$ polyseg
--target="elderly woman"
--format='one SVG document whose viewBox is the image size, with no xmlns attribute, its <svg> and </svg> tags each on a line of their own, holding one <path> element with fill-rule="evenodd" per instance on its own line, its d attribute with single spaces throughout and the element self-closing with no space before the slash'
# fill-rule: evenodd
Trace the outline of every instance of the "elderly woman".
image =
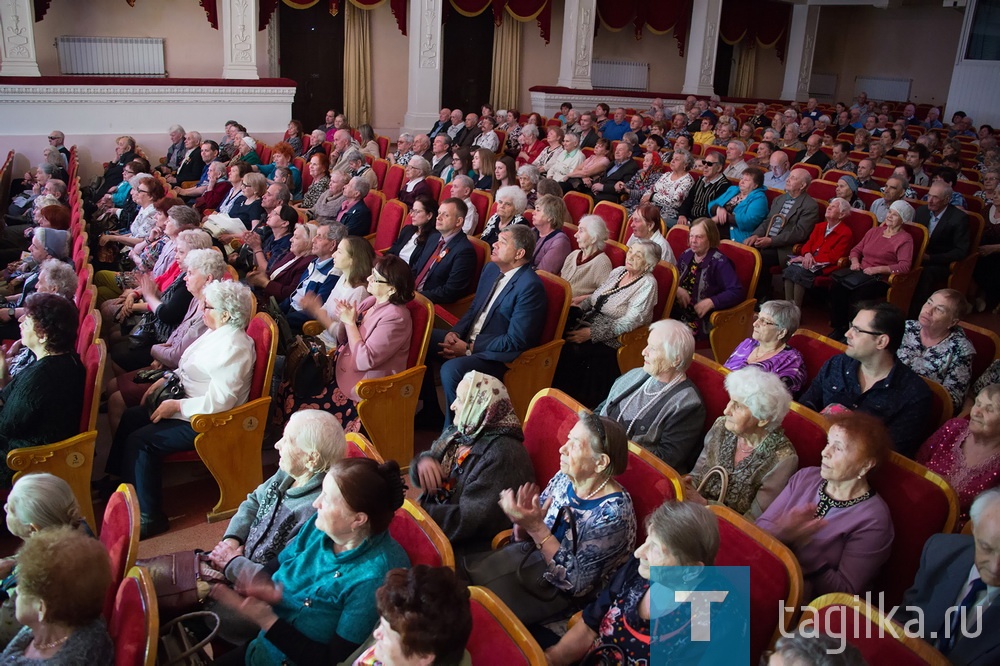
<svg viewBox="0 0 1000 666">
<path fill-rule="evenodd" d="M 611 576 L 628 558 L 635 544 L 636 532 L 635 512 L 629 494 L 614 478 L 625 471 L 628 461 L 628 439 L 623 428 L 613 420 L 582 410 L 559 451 L 560 469 L 540 494 L 537 484 L 527 483 L 516 489 L 504 489 L 500 496 L 501 509 L 514 524 L 514 540 L 529 541 L 540 551 L 548 565 L 543 579 L 568 598 L 584 600 L 604 588 Z M 567 612 L 573 606 L 567 602 Z"/>
<path fill-rule="evenodd" d="M 245 403 L 249 395 L 255 357 L 254 342 L 246 332 L 253 309 L 252 296 L 248 287 L 240 283 L 219 281 L 205 287 L 204 321 L 208 331 L 189 346 L 182 355 L 175 373 L 154 383 L 143 398 L 145 403 L 170 379 L 176 379 L 186 397 L 162 400 L 158 405 L 151 404 L 129 408 L 124 414 L 113 443 L 106 471 L 123 477 L 135 486 L 140 502 L 142 539 L 165 531 L 170 527 L 161 506 L 160 457 L 174 452 L 193 449 L 196 434 L 189 422 L 194 415 L 220 413 Z"/>
<path fill-rule="evenodd" d="M 283 136 L 283 141 L 287 142 L 293 149 L 294 155 L 301 156 L 305 151 L 305 137 L 302 122 L 296 119 L 291 119 Z"/>
<path fill-rule="evenodd" d="M 805 596 L 814 597 L 835 592 L 859 595 L 870 589 L 879 570 L 889 557 L 894 535 L 892 519 L 887 504 L 869 485 L 868 475 L 887 459 L 892 446 L 891 436 L 879 418 L 862 412 L 850 412 L 831 417 L 827 445 L 822 451 L 822 466 L 805 468 L 792 475 L 785 487 L 756 521 L 757 526 L 771 533 L 791 549 L 802 567 L 806 587 Z"/>
<path fill-rule="evenodd" d="M 394 569 L 386 575 L 384 584 L 374 593 L 379 620 L 370 638 L 339 666 L 352 666 L 356 664 L 431 664 L 471 666 L 471 658 L 465 648 L 472 631 L 472 616 L 467 585 L 448 567 L 432 567 L 421 564 L 408 569 Z"/>
<path fill-rule="evenodd" d="M 286 415 L 305 409 L 321 409 L 335 415 L 346 432 L 360 432 L 361 423 L 357 411 L 358 395 L 355 387 L 360 380 L 388 376 L 403 371 L 406 366 L 412 331 L 412 321 L 405 304 L 414 298 L 414 280 L 409 266 L 398 257 L 387 255 L 375 262 L 367 277 L 367 291 L 370 295 L 359 301 L 336 300 L 324 306 L 313 293 L 303 296 L 303 308 L 325 327 L 324 343 L 336 348 L 335 381 L 331 384 L 320 384 L 295 372 L 299 360 L 286 362 L 286 380 L 279 389 L 279 404 Z M 355 276 L 360 274 L 364 266 L 371 266 L 371 257 L 365 254 L 361 244 L 353 245 L 354 256 L 345 256 L 351 251 L 344 249 L 340 261 Z M 361 292 L 348 290 L 344 295 L 350 298 L 359 298 Z"/>
<path fill-rule="evenodd" d="M 5 298 L 0 297 L 3 307 L 0 311 L 0 339 L 14 339 L 19 337 L 20 330 L 17 322 L 22 315 L 26 299 L 37 291 L 41 272 L 40 267 L 46 261 L 52 259 L 69 262 L 70 244 L 70 232 L 49 228 L 36 228 L 29 249 L 31 269 L 15 279 L 14 284 L 21 282 L 20 293 L 14 293 Z"/>
<path fill-rule="evenodd" d="M 779 376 L 751 365 L 726 375 L 725 386 L 730 398 L 723 416 L 718 418 L 705 438 L 705 445 L 691 474 L 685 478 L 685 499 L 704 503 L 708 500 L 722 503 L 753 521 L 774 501 L 798 466 L 798 459 L 795 449 L 782 430 L 781 423 L 790 408 L 791 395 Z M 725 497 L 720 497 L 723 484 L 719 473 L 708 473 L 715 467 L 721 467 L 729 481 Z"/>
<path fill-rule="evenodd" d="M 644 197 L 658 181 L 664 172 L 665 168 L 659 153 L 650 151 L 644 155 L 642 168 L 626 183 L 619 182 L 615 184 L 615 190 L 626 197 L 623 205 L 630 214 L 641 204 Z"/>
<path fill-rule="evenodd" d="M 53 443 L 78 434 L 83 403 L 85 370 L 75 349 L 79 317 L 75 305 L 64 297 L 50 293 L 35 293 L 28 297 L 20 324 L 22 346 L 30 350 L 36 360 L 18 374 L 0 390 L 0 451 L 5 455 L 15 449 Z M 0 487 L 10 487 L 13 471 L 5 466 L 0 471 Z"/>
<path fill-rule="evenodd" d="M 620 373 L 617 362 L 618 336 L 650 323 L 657 298 L 657 284 L 651 272 L 659 259 L 659 246 L 649 241 L 640 241 L 628 250 L 624 266 L 612 270 L 607 280 L 578 305 L 579 311 L 574 313 L 576 320 L 565 335 L 567 342 L 561 353 L 552 385 L 566 392 L 591 409 L 602 401 Z"/>
<path fill-rule="evenodd" d="M 432 445 L 430 449 L 416 457 L 409 466 L 411 482 L 421 490 L 420 503 L 440 527 L 459 553 L 488 551 L 493 536 L 510 524 L 497 500 L 503 490 L 520 487 L 534 479 L 532 464 L 524 445 L 521 425 L 504 386 L 499 379 L 476 371 L 469 371 L 456 388 L 456 398 L 451 407 L 456 415 L 455 420 Z"/>
<path fill-rule="evenodd" d="M 533 117 L 537 114 L 530 114 L 528 123 L 521 128 L 518 139 L 518 145 L 515 163 L 517 167 L 526 164 L 531 164 L 546 147 L 546 143 L 540 140 L 539 131 L 541 124 L 540 118 L 533 121 Z"/>
<path fill-rule="evenodd" d="M 404 172 L 406 176 L 406 182 L 395 197 L 408 206 L 412 206 L 419 196 L 434 196 L 431 186 L 427 184 L 427 176 L 431 175 L 431 163 L 419 155 L 414 155 L 406 165 Z"/>
<path fill-rule="evenodd" d="M 262 198 L 268 187 L 267 179 L 259 173 L 248 173 L 243 177 L 241 185 L 243 192 L 244 198 L 235 202 L 230 209 L 229 217 L 240 219 L 248 230 L 256 227 L 259 222 L 265 218 L 266 212 L 263 207 Z"/>
<path fill-rule="evenodd" d="M 541 179 L 539 169 L 533 165 L 523 165 L 517 169 L 517 178 L 518 184 L 527 197 L 527 208 L 534 209 L 539 194 L 536 189 L 538 184 Z"/>
<path fill-rule="evenodd" d="M 902 342 L 896 356 L 912 370 L 921 376 L 941 384 L 951 396 L 955 413 L 960 411 L 971 382 L 971 367 L 976 351 L 959 325 L 960 319 L 969 312 L 970 308 L 963 294 L 955 289 L 942 289 L 933 293 L 923 305 L 917 319 L 907 321 Z"/>
<path fill-rule="evenodd" d="M 60 526 L 44 530 L 27 540 L 18 553 L 18 590 L 17 617 L 25 625 L 0 655 L 0 664 L 91 664 L 95 666 L 110 666 L 114 663 L 114 648 L 101 615 L 105 597 L 112 580 L 111 565 L 107 551 L 99 541 L 69 526 Z"/>
<path fill-rule="evenodd" d="M 329 188 L 330 176 L 328 175 L 329 167 L 329 158 L 324 154 L 318 153 L 309 158 L 308 168 L 312 181 L 309 187 L 304 194 L 302 199 L 298 207 L 305 209 L 310 209 L 315 206 L 320 197 Z"/>
<path fill-rule="evenodd" d="M 327 151 L 324 145 L 323 145 L 326 139 L 325 131 L 317 129 L 310 134 L 308 147 L 303 157 L 308 160 L 315 154 L 321 153 L 327 155 Z"/>
<path fill-rule="evenodd" d="M 566 175 L 566 179 L 560 183 L 563 192 L 576 191 L 591 194 L 589 186 L 592 179 L 604 173 L 612 163 L 609 155 L 611 151 L 611 141 L 602 138 L 597 140 L 592 155 L 586 158 Z M 561 163 L 557 161 L 553 168 Z M 571 150 L 567 147 L 567 152 Z"/>
<path fill-rule="evenodd" d="M 307 521 L 298 534 L 277 556 L 277 568 L 270 581 L 261 575 L 239 593 L 226 586 L 214 586 L 211 596 L 259 626 L 260 635 L 236 652 L 228 663 L 244 663 L 250 666 L 263 666 L 285 662 L 298 664 L 335 663 L 347 658 L 366 640 L 379 619 L 374 596 L 389 570 L 409 566 L 409 557 L 387 531 L 394 514 L 404 501 L 405 488 L 396 461 L 380 464 L 368 458 L 346 458 L 335 463 L 323 479 L 321 492 L 314 503 L 318 513 Z"/>
<path fill-rule="evenodd" d="M 132 246 L 136 245 L 145 239 L 155 225 L 155 211 L 154 204 L 165 196 L 165 191 L 162 183 L 148 174 L 139 174 L 133 178 L 132 183 L 131 197 L 139 211 L 131 221 L 127 233 L 108 233 L 100 236 L 98 243 L 102 247 L 110 243 L 119 243 L 123 245 Z"/>
<path fill-rule="evenodd" d="M 344 189 L 351 179 L 350 173 L 345 170 L 333 170 L 329 175 L 326 189 L 321 192 L 314 205 L 308 209 L 304 209 L 310 220 L 315 220 L 319 223 L 335 221 L 340 213 L 342 204 L 345 198 Z"/>
<path fill-rule="evenodd" d="M 496 243 L 500 232 L 507 228 L 510 224 L 522 224 L 527 225 L 528 223 L 522 215 L 526 208 L 527 200 L 526 196 L 521 188 L 512 186 L 499 189 L 496 195 L 496 213 L 487 220 L 480 238 L 491 246 Z"/>
<path fill-rule="evenodd" d="M 561 155 L 563 151 L 562 142 L 565 133 L 563 129 L 559 127 L 549 127 L 546 136 L 546 146 L 532 163 L 538 170 L 541 174 L 546 175 L 550 164 Z"/>
<path fill-rule="evenodd" d="M 164 370 L 175 370 L 184 351 L 207 330 L 204 320 L 204 289 L 209 283 L 220 280 L 227 274 L 227 267 L 219 252 L 213 249 L 197 249 L 182 253 L 184 268 L 183 283 L 192 297 L 183 319 L 171 333 L 165 342 L 152 345 L 149 351 L 152 362 L 146 369 Z M 107 388 L 108 398 L 108 417 L 112 432 L 116 432 L 125 409 L 139 405 L 148 385 L 135 382 L 140 369 L 119 375 L 110 381 Z"/>
<path fill-rule="evenodd" d="M 849 202 L 845 199 L 838 197 L 831 200 L 826 208 L 824 224 L 815 224 L 808 240 L 799 250 L 799 255 L 788 257 L 788 265 L 783 272 L 785 294 L 787 299 L 794 301 L 800 308 L 803 302 L 806 290 L 812 288 L 816 275 L 828 275 L 837 269 L 839 263 L 847 254 L 853 237 L 851 228 L 843 222 L 849 215 L 851 208 Z"/>
<path fill-rule="evenodd" d="M 493 183 L 495 171 L 495 157 L 493 153 L 485 149 L 480 148 L 473 152 L 471 156 L 471 168 L 473 173 L 469 176 L 473 179 L 475 185 L 474 189 L 489 191 L 493 191 Z"/>
<path fill-rule="evenodd" d="M 421 196 L 415 200 L 410 210 L 411 224 L 403 226 L 397 239 L 386 253 L 398 256 L 412 268 L 420 256 L 429 236 L 435 232 L 435 222 L 438 211 L 438 204 L 431 196 Z"/>
<path fill-rule="evenodd" d="M 678 215 L 678 208 L 685 199 L 694 182 L 689 170 L 693 163 L 693 157 L 689 152 L 678 149 L 674 153 L 670 163 L 671 171 L 663 174 L 643 196 L 641 203 L 651 202 L 659 208 L 663 219 L 676 219 Z"/>
<path fill-rule="evenodd" d="M 666 319 L 650 324 L 647 346 L 643 351 L 644 366 L 627 372 L 615 381 L 606 400 L 596 409 L 597 413 L 614 419 L 624 427 L 628 438 L 649 450 L 680 473 L 686 473 L 691 470 L 699 454 L 701 434 L 705 419 L 705 408 L 701 397 L 693 383 L 686 377 L 685 372 L 693 360 L 695 341 L 690 329 L 676 320 Z"/>
<path fill-rule="evenodd" d="M 544 195 L 538 198 L 532 221 L 537 237 L 536 244 L 531 266 L 537 270 L 544 270 L 558 275 L 561 268 L 572 248 L 568 235 L 561 230 L 570 217 L 563 199 L 552 195 Z"/>
<path fill-rule="evenodd" d="M 260 158 L 256 152 L 256 140 L 245 134 L 236 139 L 237 155 L 228 164 L 230 167 L 237 163 L 245 163 L 251 166 L 261 165 Z"/>
<path fill-rule="evenodd" d="M 610 258 L 603 252 L 608 236 L 607 224 L 599 215 L 588 215 L 581 218 L 575 238 L 579 247 L 568 255 L 558 274 L 571 285 L 573 304 L 577 305 L 594 292 L 608 277 L 612 269 Z"/>
<path fill-rule="evenodd" d="M 705 145 L 713 145 L 716 139 L 714 131 L 715 122 L 712 116 L 705 116 L 700 118 L 699 131 L 693 133 L 691 139 L 695 143 Z"/>
<path fill-rule="evenodd" d="M 788 300 L 772 300 L 761 305 L 760 312 L 754 317 L 752 336 L 740 343 L 723 365 L 730 370 L 738 370 L 749 365 L 757 366 L 778 376 L 785 384 L 794 397 L 803 390 L 807 375 L 804 359 L 799 351 L 786 344 L 799 326 L 801 314 L 799 306 Z"/>
<path fill-rule="evenodd" d="M 863 238 L 849 253 L 850 269 L 837 271 L 832 274 L 834 281 L 829 293 L 830 318 L 833 329 L 831 337 L 841 340 L 850 324 L 852 306 L 862 301 L 883 299 L 888 290 L 888 277 L 893 274 L 910 272 L 914 250 L 913 238 L 901 226 L 913 220 L 914 210 L 906 201 L 896 201 L 890 205 L 890 209 L 883 224 L 868 231 Z"/>
<path fill-rule="evenodd" d="M 989 384 L 977 393 L 968 419 L 956 418 L 945 423 L 921 446 L 916 457 L 917 461 L 943 477 L 955 490 L 959 496 L 960 526 L 968 521 L 970 508 L 974 499 L 983 491 L 1000 485 L 1000 384 Z"/>
<path fill-rule="evenodd" d="M 835 189 L 836 197 L 840 198 L 848 202 L 849 206 L 854 209 L 865 210 L 865 204 L 858 196 L 859 184 L 857 178 L 851 175 L 842 175 L 837 181 Z"/>
<path fill-rule="evenodd" d="M 302 176 L 301 172 L 293 163 L 295 152 L 293 147 L 286 142 L 279 142 L 272 147 L 272 163 L 265 165 L 258 165 L 253 169 L 263 175 L 269 180 L 273 180 L 276 168 L 286 168 L 290 170 L 294 182 L 288 186 L 293 193 L 301 191 L 302 183 Z"/>
<path fill-rule="evenodd" d="M 214 161 L 208 165 L 207 181 L 208 189 L 194 201 L 193 206 L 196 211 L 203 215 L 209 210 L 214 210 L 224 201 L 231 190 L 232 185 L 227 178 L 227 168 L 222 162 Z M 185 194 L 179 190 L 177 194 Z"/>
<path fill-rule="evenodd" d="M 709 202 L 708 208 L 709 214 L 720 228 L 720 233 L 737 242 L 742 242 L 751 235 L 764 219 L 769 209 L 764 182 L 764 172 L 757 168 L 751 167 L 743 171 L 738 184 L 730 187 L 719 197 Z M 722 228 L 726 230 L 725 234 L 721 233 Z"/>
<path fill-rule="evenodd" d="M 619 569 L 597 600 L 584 609 L 582 618 L 552 647 L 546 650 L 547 662 L 553 666 L 567 666 L 578 663 L 603 663 L 587 661 L 588 655 L 599 660 L 607 654 L 601 646 L 612 646 L 613 654 L 629 655 L 626 661 L 611 663 L 648 664 L 653 631 L 650 615 L 652 567 L 712 567 L 718 552 L 720 539 L 717 519 L 707 508 L 693 503 L 668 500 L 647 517 L 646 521 L 647 539 L 635 551 L 632 558 Z M 687 651 L 698 649 L 690 640 L 690 632 L 684 631 L 662 640 L 656 650 L 684 651 L 689 658 L 680 658 L 675 663 L 698 663 L 698 656 Z M 690 604 L 680 604 L 673 611 L 658 619 L 659 623 L 685 627 L 691 623 Z M 699 581 L 689 579 L 688 584 L 697 585 Z"/>
<path fill-rule="evenodd" d="M 708 218 L 699 218 L 694 221 L 689 232 L 689 249 L 682 254 L 678 262 L 679 282 L 672 316 L 686 323 L 694 332 L 696 337 L 704 339 L 708 336 L 708 316 L 713 310 L 731 307 L 740 302 L 743 291 L 732 262 L 718 248 L 720 241 L 718 225 Z"/>
<path fill-rule="evenodd" d="M 584 160 L 583 152 L 579 147 L 579 137 L 574 133 L 565 134 L 562 140 L 563 152 L 554 158 L 547 166 L 547 178 L 559 183 L 561 190 L 570 174 L 582 164 Z"/>
<path fill-rule="evenodd" d="M 228 181 L 231 186 L 226 195 L 216 208 L 216 212 L 222 214 L 229 215 L 234 205 L 245 200 L 246 198 L 242 187 L 243 179 L 247 174 L 252 172 L 252 167 L 244 163 L 238 163 L 227 167 L 228 171 Z"/>
<path fill-rule="evenodd" d="M 279 303 L 290 297 L 297 287 L 306 268 L 316 258 L 311 253 L 313 240 L 316 234 L 316 227 L 311 224 L 297 224 L 291 236 L 289 250 L 273 262 L 273 267 L 270 271 L 252 270 L 245 276 L 244 281 L 253 288 L 258 304 L 258 309 L 263 309 L 273 296 Z"/>
<path fill-rule="evenodd" d="M 676 265 L 676 259 L 670 246 L 662 232 L 663 224 L 659 207 L 651 203 L 645 203 L 638 206 L 631 215 L 629 222 L 632 233 L 625 244 L 629 247 L 642 240 L 650 241 L 659 246 L 661 253 L 661 260 Z"/>
</svg>

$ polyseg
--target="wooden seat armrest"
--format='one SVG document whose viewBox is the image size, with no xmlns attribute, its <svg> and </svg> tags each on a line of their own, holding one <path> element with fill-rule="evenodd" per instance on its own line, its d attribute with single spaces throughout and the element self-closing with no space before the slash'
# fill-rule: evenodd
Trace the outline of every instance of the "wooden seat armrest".
<svg viewBox="0 0 1000 666">
<path fill-rule="evenodd" d="M 313 336 L 318 336 L 325 330 L 321 323 L 316 320 L 310 320 L 303 323 L 302 330 L 304 335 Z"/>
<path fill-rule="evenodd" d="M 752 329 L 754 310 L 757 300 L 750 298 L 734 307 L 710 313 L 709 320 L 711 326 L 709 336 L 716 362 L 723 363 L 742 341 L 750 335 Z"/>
<path fill-rule="evenodd" d="M 372 443 L 384 458 L 397 460 L 405 470 L 414 454 L 414 432 L 413 423 L 419 398 L 421 384 L 427 367 L 420 365 L 390 376 L 359 381 L 355 389 L 360 399 L 357 410 L 364 429 Z"/>
<path fill-rule="evenodd" d="M 513 528 L 499 532 L 493 539 L 491 545 L 492 550 L 497 550 L 504 547 L 513 540 Z"/>
</svg>

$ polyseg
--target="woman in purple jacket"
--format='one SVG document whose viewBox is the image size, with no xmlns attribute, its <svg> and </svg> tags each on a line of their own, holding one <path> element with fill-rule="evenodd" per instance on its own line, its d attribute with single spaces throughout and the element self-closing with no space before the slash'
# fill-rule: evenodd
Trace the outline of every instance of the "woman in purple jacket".
<svg viewBox="0 0 1000 666">
<path fill-rule="evenodd" d="M 686 323 L 699 338 L 706 338 L 708 333 L 707 318 L 713 310 L 731 307 L 740 302 L 744 291 L 732 263 L 718 248 L 721 241 L 718 227 L 711 219 L 702 217 L 693 222 L 689 234 L 689 249 L 682 254 L 678 261 L 679 282 L 672 317 Z"/>
</svg>

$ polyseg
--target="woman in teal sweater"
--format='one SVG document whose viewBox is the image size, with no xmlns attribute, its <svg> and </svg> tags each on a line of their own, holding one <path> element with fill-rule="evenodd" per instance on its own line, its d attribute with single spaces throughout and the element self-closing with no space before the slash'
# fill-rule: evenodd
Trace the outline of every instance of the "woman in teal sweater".
<svg viewBox="0 0 1000 666">
<path fill-rule="evenodd" d="M 211 596 L 260 625 L 261 633 L 243 648 L 227 654 L 219 663 L 257 665 L 285 663 L 300 665 L 336 663 L 346 658 L 367 639 L 378 618 L 374 595 L 390 569 L 409 566 L 409 557 L 387 532 L 395 510 L 402 505 L 405 491 L 397 462 L 380 464 L 370 459 L 351 458 L 336 462 L 324 478 L 322 491 L 316 501 L 317 515 L 306 523 L 297 537 L 278 555 L 277 568 L 270 580 L 260 576 L 244 585 L 246 597 L 224 586 L 215 586 Z"/>
<path fill-rule="evenodd" d="M 709 214 L 719 226 L 722 238 L 727 238 L 726 229 L 730 239 L 741 243 L 752 234 L 768 213 L 766 190 L 763 185 L 763 172 L 752 166 L 744 171 L 737 185 L 731 186 L 719 197 L 709 202 L 708 208 Z"/>
</svg>

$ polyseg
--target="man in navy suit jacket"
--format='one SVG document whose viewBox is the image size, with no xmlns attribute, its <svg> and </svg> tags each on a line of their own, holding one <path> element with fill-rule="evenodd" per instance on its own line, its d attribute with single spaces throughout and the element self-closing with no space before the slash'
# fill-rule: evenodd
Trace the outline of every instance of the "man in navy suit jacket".
<svg viewBox="0 0 1000 666">
<path fill-rule="evenodd" d="M 970 253 L 971 237 L 967 213 L 949 203 L 953 192 L 950 185 L 944 182 L 935 182 L 930 187 L 927 206 L 918 206 L 914 216 L 914 223 L 921 225 L 928 229 L 928 242 L 922 262 L 922 272 L 911 305 L 910 318 L 918 318 L 921 307 L 936 289 L 945 286 L 950 270 L 951 263 L 965 258 Z"/>
<path fill-rule="evenodd" d="M 974 501 L 970 513 L 973 525 L 973 536 L 954 534 L 936 534 L 925 543 L 914 585 L 904 594 L 904 607 L 893 619 L 903 624 L 919 616 L 923 617 L 922 637 L 943 652 L 954 665 L 983 665 L 1000 663 L 1000 549 L 1000 488 L 984 492 Z M 965 632 L 958 626 L 952 631 L 956 610 L 967 603 Z M 975 626 L 978 613 L 977 605 L 982 608 L 982 626 Z M 957 613 L 960 624 L 962 612 Z"/>
<path fill-rule="evenodd" d="M 475 249 L 462 229 L 467 211 L 467 206 L 461 199 L 449 198 L 440 205 L 435 224 L 436 231 L 429 236 L 420 255 L 413 263 L 417 291 L 437 305 L 452 303 L 469 293 L 476 266 Z"/>
<path fill-rule="evenodd" d="M 302 325 L 312 317 L 301 306 L 301 298 L 306 293 L 314 293 L 325 303 L 339 279 L 339 275 L 333 269 L 333 255 L 339 243 L 347 234 L 343 226 L 336 222 L 319 225 L 317 233 L 312 242 L 312 253 L 316 258 L 307 266 L 296 289 L 279 305 L 294 333 L 301 332 Z"/>
<path fill-rule="evenodd" d="M 484 269 L 471 307 L 448 333 L 436 329 L 432 335 L 432 356 L 443 362 L 441 369 L 441 381 L 447 403 L 446 426 L 452 421 L 450 406 L 454 401 L 458 384 L 468 371 L 476 370 L 502 379 L 507 369 L 506 363 L 515 360 L 520 353 L 537 345 L 546 318 L 547 300 L 543 284 L 529 264 L 534 253 L 535 240 L 532 228 L 524 225 L 511 225 L 502 231 L 492 250 L 492 261 Z"/>
<path fill-rule="evenodd" d="M 370 191 L 370 184 L 362 177 L 355 175 L 344 188 L 344 200 L 341 211 L 337 218 L 347 229 L 348 235 L 357 236 L 365 236 L 371 233 L 372 218 L 370 210 L 364 200 Z"/>
</svg>

